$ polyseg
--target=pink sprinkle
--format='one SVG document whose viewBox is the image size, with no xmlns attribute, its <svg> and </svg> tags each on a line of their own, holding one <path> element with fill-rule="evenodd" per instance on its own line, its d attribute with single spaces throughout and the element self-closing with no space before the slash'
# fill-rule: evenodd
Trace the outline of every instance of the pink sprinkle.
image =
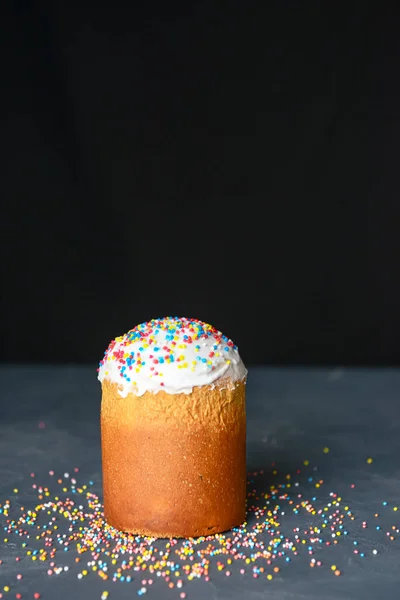
<svg viewBox="0 0 400 600">
<path fill-rule="evenodd" d="M 47 573 L 49 576 L 52 575 L 53 572 L 50 568 L 47 572 Z"/>
<path fill-rule="evenodd" d="M 180 598 L 184 599 L 186 597 L 186 593 L 185 592 L 181 592 L 180 594 Z"/>
<path fill-rule="evenodd" d="M 78 466 L 77 468 L 76 466 L 74 469 L 74 472 L 78 472 L 79 470 Z"/>
<path fill-rule="evenodd" d="M 240 573 L 243 574 L 245 573 L 245 569 L 240 569 Z"/>
<path fill-rule="evenodd" d="M 16 578 L 19 580 L 23 579 L 22 578 L 22 574 L 17 574 Z"/>
<path fill-rule="evenodd" d="M 142 585 L 147 585 L 147 580 L 145 579 L 142 580 Z"/>
<path fill-rule="evenodd" d="M 52 471 L 49 471 L 49 475 L 52 476 L 54 475 L 54 471 L 50 470 Z"/>
<path fill-rule="evenodd" d="M 30 475 L 31 477 L 35 477 L 35 473 L 31 472 Z"/>
<path fill-rule="evenodd" d="M 152 579 L 149 579 L 148 582 L 149 585 L 152 585 L 153 581 Z"/>
<path fill-rule="evenodd" d="M 355 484 L 351 484 L 350 488 L 351 486 L 351 488 L 355 488 Z"/>
<path fill-rule="evenodd" d="M 44 429 L 46 427 L 45 422 L 41 421 L 40 421 L 38 425 L 38 426 L 40 429 Z"/>
<path fill-rule="evenodd" d="M 228 570 L 228 572 L 227 570 L 225 574 L 227 575 L 225 576 L 230 576 L 231 574 L 232 573 Z"/>
</svg>

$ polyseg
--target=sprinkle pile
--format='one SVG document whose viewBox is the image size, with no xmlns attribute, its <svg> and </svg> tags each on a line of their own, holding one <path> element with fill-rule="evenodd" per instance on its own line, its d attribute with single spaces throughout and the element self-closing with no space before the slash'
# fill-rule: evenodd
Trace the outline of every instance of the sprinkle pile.
<svg viewBox="0 0 400 600">
<path fill-rule="evenodd" d="M 167 317 L 140 324 L 126 334 L 115 338 L 109 345 L 99 366 L 99 378 L 114 378 L 116 373 L 120 381 L 137 386 L 140 378 L 155 379 L 161 388 L 167 384 L 182 371 L 210 376 L 213 371 L 228 368 L 231 363 L 237 364 L 241 363 L 236 345 L 226 336 L 212 326 L 197 319 Z M 243 366 L 242 376 L 246 373 Z"/>
<path fill-rule="evenodd" d="M 350 566 L 343 553 L 333 553 L 339 543 L 359 561 L 378 555 L 387 544 L 395 542 L 400 526 L 389 524 L 391 516 L 399 508 L 386 501 L 382 502 L 380 511 L 371 516 L 372 524 L 356 513 L 338 493 L 324 490 L 324 482 L 317 467 L 305 460 L 293 473 L 281 472 L 273 462 L 270 470 L 248 473 L 248 510 L 247 523 L 227 533 L 193 539 L 158 540 L 119 532 L 104 522 L 102 502 L 93 491 L 94 482 L 80 483 L 78 469 L 58 477 L 51 471 L 46 475 L 47 485 L 37 483 L 37 476 L 31 472 L 31 485 L 38 501 L 24 506 L 24 494 L 15 488 L 9 498 L 0 505 L 0 521 L 4 529 L 4 543 L 11 545 L 12 553 L 18 547 L 16 560 L 20 569 L 15 579 L 0 589 L 0 598 L 42 598 L 40 590 L 22 595 L 20 586 L 30 573 L 27 561 L 42 563 L 42 573 L 52 577 L 73 577 L 79 580 L 89 577 L 101 578 L 101 600 L 106 600 L 121 585 L 130 584 L 137 595 L 141 596 L 162 585 L 175 590 L 178 598 L 183 599 L 190 596 L 190 587 L 198 580 L 213 581 L 214 585 L 222 585 L 225 577 L 245 577 L 249 586 L 253 578 L 268 581 L 290 577 L 290 565 L 294 560 L 313 569 L 320 568 L 337 577 L 343 575 Z M 377 540 L 366 539 L 368 526 Z"/>
</svg>

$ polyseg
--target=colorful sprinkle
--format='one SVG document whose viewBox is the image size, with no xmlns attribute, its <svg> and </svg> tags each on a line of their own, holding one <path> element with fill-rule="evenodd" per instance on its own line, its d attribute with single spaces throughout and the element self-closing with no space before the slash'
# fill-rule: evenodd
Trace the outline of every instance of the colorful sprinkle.
<svg viewBox="0 0 400 600">
<path fill-rule="evenodd" d="M 228 372 L 234 381 L 245 378 L 246 370 L 240 358 L 237 347 L 229 338 L 212 326 L 197 319 L 167 317 L 160 319 L 155 319 L 137 326 L 125 334 L 114 339 L 109 345 L 99 365 L 98 371 L 100 380 L 110 380 L 121 385 L 123 390 L 141 395 L 146 391 L 158 392 L 162 388 L 170 394 L 192 389 L 194 385 L 203 385 L 211 383 Z M 176 390 L 177 385 L 183 387 Z"/>
<path fill-rule="evenodd" d="M 359 519 L 346 500 L 338 493 L 325 489 L 324 479 L 316 476 L 319 469 L 306 460 L 292 473 L 280 472 L 276 464 L 272 462 L 271 470 L 248 472 L 247 503 L 248 510 L 246 523 L 229 532 L 201 538 L 163 540 L 121 533 L 105 523 L 102 503 L 93 490 L 94 481 L 82 482 L 77 480 L 78 467 L 60 476 L 50 470 L 46 482 L 33 484 L 37 499 L 24 507 L 11 496 L 0 505 L 0 518 L 4 529 L 5 543 L 19 544 L 21 549 L 16 559 L 19 571 L 11 583 L 3 587 L 2 593 L 12 590 L 15 598 L 22 597 L 20 591 L 14 588 L 26 583 L 30 561 L 43 565 L 43 572 L 53 578 L 66 573 L 80 581 L 88 577 L 99 577 L 106 586 L 130 584 L 138 596 L 144 596 L 156 580 L 173 590 L 180 599 L 187 596 L 186 588 L 194 581 L 200 579 L 207 581 L 240 575 L 273 583 L 276 575 L 285 571 L 292 561 L 305 560 L 311 569 L 326 568 L 337 577 L 343 575 L 336 563 L 321 560 L 329 548 L 339 543 L 348 543 L 356 560 L 379 554 L 376 548 L 371 551 L 371 542 L 364 539 L 347 539 L 357 535 L 360 526 L 367 529 L 367 520 Z M 382 520 L 377 528 L 383 545 L 393 543 L 399 528 Z M 383 517 L 374 511 L 373 517 L 382 519 L 391 517 L 393 511 L 382 509 Z M 109 589 L 101 593 L 100 600 L 107 600 L 110 594 Z M 33 599 L 39 600 L 39 591 L 33 593 Z M 67 565 L 64 557 L 72 554 Z M 302 517 L 296 524 L 296 516 Z"/>
</svg>

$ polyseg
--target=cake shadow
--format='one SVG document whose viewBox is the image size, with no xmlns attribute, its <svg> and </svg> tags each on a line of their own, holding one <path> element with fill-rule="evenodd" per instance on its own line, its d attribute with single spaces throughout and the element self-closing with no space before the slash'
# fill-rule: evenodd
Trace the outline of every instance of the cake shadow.
<svg viewBox="0 0 400 600">
<path fill-rule="evenodd" d="M 247 481 L 246 488 L 247 506 L 246 515 L 250 506 L 264 498 L 277 499 L 282 496 L 308 492 L 312 489 L 319 488 L 322 483 L 329 484 L 334 476 L 334 469 L 330 459 L 324 453 L 323 466 L 319 466 L 321 459 L 321 453 L 316 450 L 302 453 L 301 448 L 292 453 L 284 450 L 269 452 L 267 458 L 265 446 L 252 449 L 252 455 L 247 458 Z M 300 456 L 309 457 L 301 460 Z"/>
</svg>

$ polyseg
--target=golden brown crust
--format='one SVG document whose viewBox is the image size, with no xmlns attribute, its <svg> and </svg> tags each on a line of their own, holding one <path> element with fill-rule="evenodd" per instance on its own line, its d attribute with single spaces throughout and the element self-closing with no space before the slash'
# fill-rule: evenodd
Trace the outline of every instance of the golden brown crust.
<svg viewBox="0 0 400 600">
<path fill-rule="evenodd" d="M 125 398 L 121 397 L 116 384 L 104 380 L 102 387 L 101 427 L 102 441 L 103 481 L 105 516 L 108 523 L 122 531 L 157 537 L 192 537 L 225 531 L 243 522 L 245 518 L 246 476 L 245 454 L 246 450 L 245 381 L 194 388 L 191 394 L 146 393 L 140 397 L 130 394 Z"/>
</svg>

